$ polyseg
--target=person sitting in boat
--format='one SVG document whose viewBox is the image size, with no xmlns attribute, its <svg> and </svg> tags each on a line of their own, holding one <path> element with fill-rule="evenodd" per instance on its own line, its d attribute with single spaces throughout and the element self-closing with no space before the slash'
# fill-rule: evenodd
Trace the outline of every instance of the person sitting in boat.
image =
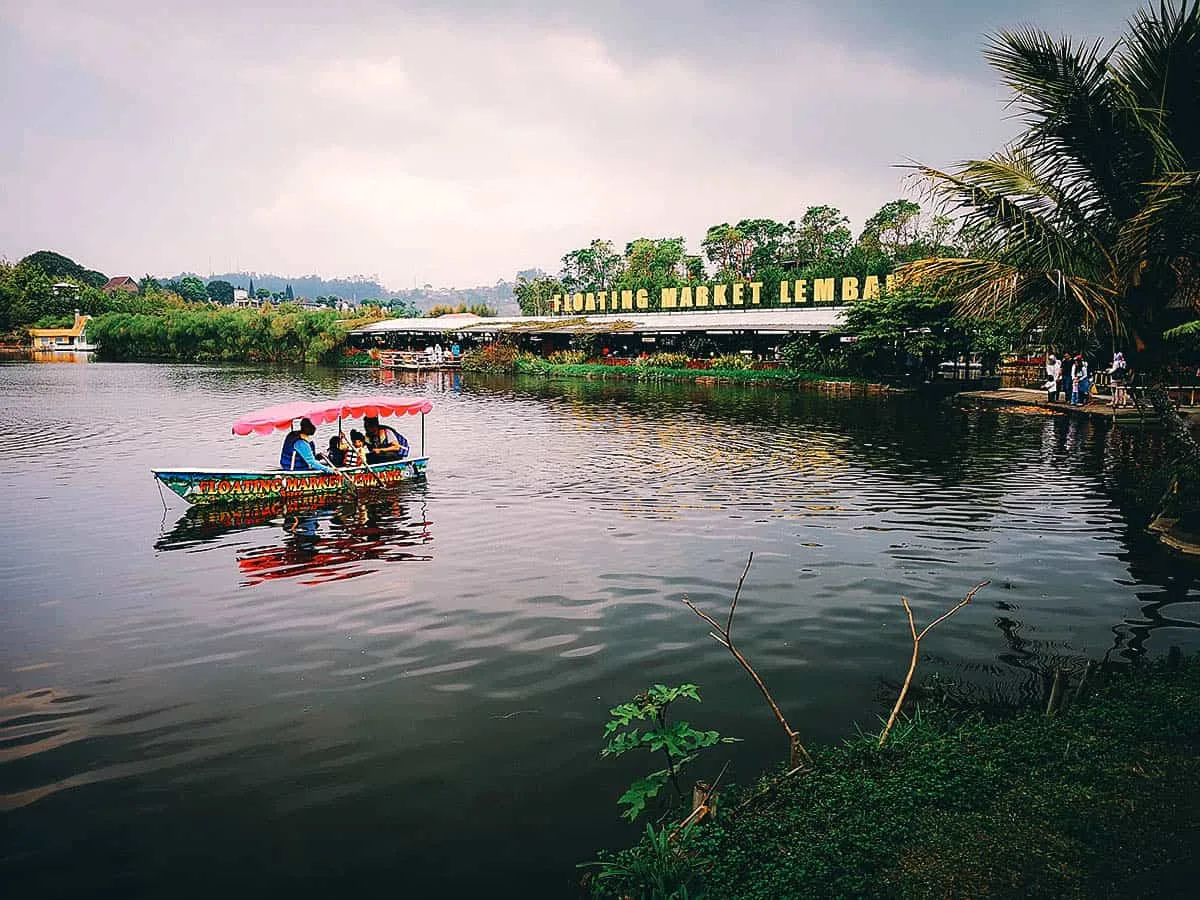
<svg viewBox="0 0 1200 900">
<path fill-rule="evenodd" d="M 347 465 L 346 460 L 350 450 L 350 445 L 344 434 L 339 433 L 330 437 L 327 450 L 324 456 L 325 460 L 331 465 L 335 467 L 343 467 Z"/>
<path fill-rule="evenodd" d="M 333 469 L 317 460 L 311 439 L 317 429 L 309 418 L 301 418 L 299 428 L 288 433 L 281 449 L 280 468 L 286 471 L 318 470 L 333 473 Z"/>
<path fill-rule="evenodd" d="M 365 417 L 364 422 L 366 431 L 367 463 L 384 462 L 403 459 L 408 455 L 409 446 L 405 438 L 394 429 L 389 426 L 381 425 L 377 417 Z"/>
</svg>

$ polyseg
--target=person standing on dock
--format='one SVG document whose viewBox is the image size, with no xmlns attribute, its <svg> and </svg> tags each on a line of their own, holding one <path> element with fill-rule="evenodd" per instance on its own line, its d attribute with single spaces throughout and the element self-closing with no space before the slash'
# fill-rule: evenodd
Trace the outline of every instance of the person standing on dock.
<svg viewBox="0 0 1200 900">
<path fill-rule="evenodd" d="M 1127 364 L 1122 352 L 1117 351 L 1114 355 L 1111 367 L 1108 371 L 1111 379 L 1111 405 L 1114 410 L 1126 405 L 1126 388 Z"/>
<path fill-rule="evenodd" d="M 1053 354 L 1049 354 L 1046 360 L 1045 369 L 1047 377 L 1046 385 L 1047 395 L 1047 401 L 1052 402 L 1056 400 L 1061 374 L 1062 364 Z"/>
<path fill-rule="evenodd" d="M 1058 391 L 1061 395 L 1061 402 L 1065 403 L 1070 400 L 1072 388 L 1072 374 L 1073 356 L 1068 352 L 1061 356 L 1059 363 L 1060 374 L 1058 381 Z"/>
</svg>

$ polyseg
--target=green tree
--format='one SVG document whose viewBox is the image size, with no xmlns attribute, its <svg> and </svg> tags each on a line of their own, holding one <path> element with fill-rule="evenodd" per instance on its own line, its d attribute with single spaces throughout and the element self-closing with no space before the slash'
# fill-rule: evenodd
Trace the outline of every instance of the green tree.
<svg viewBox="0 0 1200 900">
<path fill-rule="evenodd" d="M 214 302 L 224 305 L 229 305 L 233 303 L 234 287 L 231 283 L 223 280 L 215 280 L 208 283 L 206 287 L 206 293 L 208 298 Z"/>
<path fill-rule="evenodd" d="M 271 291 L 266 288 L 259 288 L 253 293 L 255 297 L 261 300 L 266 300 L 271 298 Z"/>
<path fill-rule="evenodd" d="M 897 199 L 884 204 L 866 223 L 858 242 L 868 248 L 885 254 L 895 261 L 907 252 L 917 240 L 920 234 L 921 218 L 921 207 L 915 202 L 904 199 Z"/>
<path fill-rule="evenodd" d="M 708 259 L 718 270 L 718 278 L 724 280 L 747 280 L 755 277 L 758 272 L 768 267 L 785 265 L 794 255 L 796 235 L 794 222 L 783 223 L 770 219 L 742 219 L 732 226 L 727 223 L 711 226 L 707 231 L 701 245 Z"/>
<path fill-rule="evenodd" d="M 684 256 L 683 263 L 688 282 L 694 284 L 703 282 L 707 275 L 702 256 L 689 254 Z"/>
<path fill-rule="evenodd" d="M 205 303 L 208 299 L 207 288 L 203 280 L 193 275 L 188 275 L 179 279 L 174 286 L 175 291 L 189 303 Z"/>
<path fill-rule="evenodd" d="M 564 291 L 563 284 L 557 279 L 541 273 L 528 279 L 523 271 L 518 276 L 514 291 L 522 315 L 546 315 L 551 313 L 551 297 Z"/>
<path fill-rule="evenodd" d="M 801 269 L 821 264 L 827 264 L 846 255 L 852 243 L 852 235 L 849 228 L 849 219 L 840 211 L 832 206 L 809 206 L 795 228 L 795 236 L 792 255 L 794 268 Z"/>
<path fill-rule="evenodd" d="M 30 254 L 21 260 L 21 264 L 38 268 L 52 281 L 70 279 L 86 283 L 84 276 L 87 271 L 84 267 L 64 255 L 49 250 L 41 250 Z"/>
<path fill-rule="evenodd" d="M 286 287 L 284 294 L 285 299 L 290 302 L 294 300 L 294 295 L 292 287 L 289 283 Z"/>
<path fill-rule="evenodd" d="M 1008 319 L 983 320 L 959 314 L 953 299 L 910 287 L 889 292 L 884 290 L 878 297 L 861 298 L 848 305 L 844 313 L 845 329 L 855 336 L 853 355 L 859 367 L 868 374 L 895 375 L 917 370 L 926 381 L 932 378 L 941 362 L 963 355 L 980 354 L 984 364 L 995 365 L 1002 351 L 1009 349 L 1021 329 L 1016 321 Z"/>
<path fill-rule="evenodd" d="M 562 257 L 562 272 L 560 276 L 564 289 L 570 292 L 579 291 L 600 291 L 607 290 L 614 286 L 621 272 L 622 257 L 614 251 L 612 242 L 596 238 L 587 248 L 571 251 Z"/>
<path fill-rule="evenodd" d="M 961 217 L 974 257 L 940 255 L 908 264 L 902 273 L 958 298 L 967 311 L 986 315 L 997 309 L 1028 310 L 1052 331 L 1069 327 L 1102 330 L 1118 341 L 1128 340 L 1137 351 L 1132 365 L 1144 373 L 1161 373 L 1168 360 L 1164 331 L 1193 316 L 1200 294 L 1200 122 L 1196 99 L 1200 94 L 1200 2 L 1186 0 L 1136 12 L 1117 46 L 1063 40 L 1031 27 L 999 33 L 989 41 L 986 56 L 1014 94 L 1014 105 L 1023 112 L 1024 131 L 1010 147 L 986 159 L 970 161 L 952 172 L 919 166 L 937 196 Z"/>
<path fill-rule="evenodd" d="M 685 275 L 683 268 L 685 253 L 685 240 L 681 237 L 655 239 L 647 238 L 638 238 L 626 244 L 624 270 L 617 286 L 627 289 L 645 288 L 653 293 L 663 287 L 677 286 Z"/>
<path fill-rule="evenodd" d="M 751 254 L 754 248 L 753 243 L 739 226 L 726 223 L 710 226 L 701 242 L 701 248 L 710 263 L 718 269 L 718 278 L 745 278 L 749 270 Z"/>
</svg>

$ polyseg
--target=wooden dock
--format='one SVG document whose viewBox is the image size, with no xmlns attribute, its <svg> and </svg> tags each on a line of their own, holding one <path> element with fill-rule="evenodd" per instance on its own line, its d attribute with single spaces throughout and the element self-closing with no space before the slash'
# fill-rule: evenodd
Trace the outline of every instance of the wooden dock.
<svg viewBox="0 0 1200 900">
<path fill-rule="evenodd" d="M 461 357 L 453 357 L 449 354 L 444 354 L 440 359 L 425 351 L 404 351 L 384 350 L 379 353 L 380 368 L 414 371 L 456 370 L 461 368 Z"/>
<path fill-rule="evenodd" d="M 1141 408 L 1131 407 L 1113 408 L 1106 396 L 1093 397 L 1088 404 L 1077 405 L 1056 401 L 1048 401 L 1044 390 L 1033 388 L 1006 388 L 998 390 L 961 392 L 955 395 L 958 400 L 989 405 L 1025 407 L 1030 411 L 1073 415 L 1112 420 L 1118 424 L 1154 427 L 1160 424 L 1157 416 L 1149 405 L 1144 402 Z M 1200 422 L 1200 406 L 1182 405 L 1178 407 L 1181 415 L 1190 423 Z"/>
</svg>

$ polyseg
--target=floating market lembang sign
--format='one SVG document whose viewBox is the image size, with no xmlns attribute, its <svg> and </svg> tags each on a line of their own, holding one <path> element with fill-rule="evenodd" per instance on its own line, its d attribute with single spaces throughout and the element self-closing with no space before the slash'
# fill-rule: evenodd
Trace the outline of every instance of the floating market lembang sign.
<svg viewBox="0 0 1200 900">
<path fill-rule="evenodd" d="M 731 282 L 661 288 L 657 306 L 652 308 L 648 289 L 581 292 L 551 296 L 552 314 L 598 313 L 656 309 L 660 310 L 733 309 L 763 306 L 762 282 Z M 882 278 L 872 275 L 863 278 L 851 277 L 784 280 L 780 282 L 777 305 L 781 307 L 845 303 L 862 298 L 879 297 Z M 888 274 L 882 281 L 882 287 L 890 290 L 896 277 Z"/>
</svg>

